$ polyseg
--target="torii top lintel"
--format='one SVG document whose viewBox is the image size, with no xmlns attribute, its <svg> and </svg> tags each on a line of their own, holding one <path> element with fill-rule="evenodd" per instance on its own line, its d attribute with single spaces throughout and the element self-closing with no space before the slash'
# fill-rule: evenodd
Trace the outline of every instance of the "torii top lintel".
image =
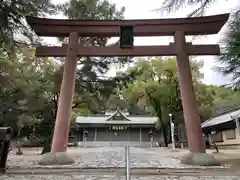
<svg viewBox="0 0 240 180">
<path fill-rule="evenodd" d="M 134 28 L 134 36 L 172 36 L 177 31 L 183 31 L 187 35 L 198 35 L 217 34 L 229 18 L 229 14 L 220 14 L 220 15 L 200 17 L 188 18 L 161 19 L 154 19 L 132 20 L 65 20 L 51 19 L 31 17 L 30 16 L 26 17 L 27 22 L 35 32 L 38 36 L 61 37 L 68 37 L 71 32 L 77 32 L 80 37 L 116 37 L 120 35 L 120 25 L 132 25 Z"/>
</svg>

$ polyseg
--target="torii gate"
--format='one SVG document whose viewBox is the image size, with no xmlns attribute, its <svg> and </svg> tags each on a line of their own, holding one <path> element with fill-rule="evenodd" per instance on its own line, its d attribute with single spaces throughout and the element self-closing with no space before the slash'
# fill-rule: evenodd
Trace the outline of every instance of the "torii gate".
<svg viewBox="0 0 240 180">
<path fill-rule="evenodd" d="M 189 151 L 193 153 L 205 153 L 205 146 L 203 140 L 199 114 L 192 82 L 192 78 L 189 60 L 189 55 L 220 55 L 220 50 L 219 45 L 215 44 L 201 45 L 194 45 L 191 43 L 186 43 L 185 35 L 200 35 L 217 34 L 228 19 L 230 14 L 221 14 L 221 15 L 192 18 L 160 19 L 138 20 L 60 20 L 31 17 L 27 17 L 27 21 L 36 34 L 40 36 L 69 37 L 68 45 L 63 45 L 60 47 L 50 47 L 44 46 L 36 48 L 36 57 L 66 57 L 59 101 L 56 121 L 52 143 L 51 152 L 65 152 L 67 148 L 69 129 L 72 107 L 72 101 L 74 92 L 77 61 L 77 57 L 90 56 L 129 56 L 177 56 L 177 64 L 185 123 L 187 134 Z M 133 46 L 133 36 L 174 36 L 174 43 L 164 46 Z M 117 37 L 121 35 L 121 48 L 117 45 L 105 47 L 89 47 L 79 43 L 79 37 Z M 128 42 L 124 42 L 125 37 Z M 131 32 L 128 35 L 126 31 Z M 127 45 L 125 48 L 123 44 Z"/>
</svg>

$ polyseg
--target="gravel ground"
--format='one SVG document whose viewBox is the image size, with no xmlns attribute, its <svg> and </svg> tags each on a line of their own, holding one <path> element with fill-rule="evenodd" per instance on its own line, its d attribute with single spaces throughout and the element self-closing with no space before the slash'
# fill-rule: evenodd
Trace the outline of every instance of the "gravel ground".
<svg viewBox="0 0 240 180">
<path fill-rule="evenodd" d="M 125 167 L 124 156 L 125 156 L 124 147 L 105 147 L 103 148 L 69 148 L 68 151 L 69 155 L 75 159 L 75 164 L 68 166 L 59 166 L 59 168 L 107 168 L 112 167 L 114 168 Z M 175 154 L 170 149 L 162 148 L 158 148 L 157 151 L 150 149 L 146 149 L 138 148 L 130 147 L 131 167 L 134 168 L 174 168 L 178 169 L 193 168 L 204 168 L 206 167 L 189 166 L 181 164 L 179 159 L 170 156 L 170 154 Z M 111 174 L 105 173 L 100 174 L 96 173 L 86 174 L 88 173 L 80 172 L 74 173 L 71 171 L 70 173 L 54 174 L 51 173 L 47 174 L 35 174 L 31 173 L 23 174 L 19 173 L 13 174 L 7 174 L 0 176 L 0 180 L 68 180 L 123 180 L 126 178 L 120 174 L 120 175 Z M 216 176 L 205 176 L 208 174 L 200 175 L 194 175 L 190 173 L 186 174 L 176 173 L 169 176 L 165 175 L 146 175 L 140 176 L 137 174 L 131 177 L 131 180 L 200 180 L 240 180 L 240 176 L 231 176 L 235 174 L 232 174 L 230 176 L 226 176 L 226 174 L 216 174 Z M 41 155 L 35 155 L 41 151 L 38 149 L 23 149 L 24 156 L 16 156 L 14 150 L 10 153 L 8 161 L 9 173 L 14 170 L 25 169 L 26 171 L 33 172 L 33 171 L 27 169 L 29 168 L 39 168 L 44 167 L 37 165 L 38 161 L 41 157 Z M 46 168 L 53 168 L 50 166 L 43 166 Z M 224 168 L 229 168 L 229 166 L 225 167 L 217 167 L 220 168 Z M 204 172 L 207 170 L 203 170 Z"/>
<path fill-rule="evenodd" d="M 121 167 L 125 167 L 125 157 L 124 159 L 125 153 L 123 147 L 105 147 L 101 148 L 91 148 L 83 150 L 80 148 L 74 148 L 69 151 L 69 155 L 75 159 L 75 164 L 66 166 L 63 167 L 93 168 L 102 168 L 111 167 L 116 168 Z M 193 167 L 204 168 L 206 167 L 190 166 L 181 164 L 179 159 L 176 159 L 166 155 L 169 154 L 169 150 L 164 148 L 160 149 L 156 152 L 157 151 L 152 151 L 148 149 L 136 148 L 132 147 L 130 150 L 130 163 L 132 168 L 142 167 L 151 168 L 191 168 Z M 9 155 L 8 166 L 10 168 L 33 168 L 42 167 L 38 165 L 38 160 L 42 157 L 39 155 L 31 155 L 33 154 L 22 156 L 17 156 L 12 154 Z M 49 166 L 50 169 L 53 166 Z"/>
</svg>

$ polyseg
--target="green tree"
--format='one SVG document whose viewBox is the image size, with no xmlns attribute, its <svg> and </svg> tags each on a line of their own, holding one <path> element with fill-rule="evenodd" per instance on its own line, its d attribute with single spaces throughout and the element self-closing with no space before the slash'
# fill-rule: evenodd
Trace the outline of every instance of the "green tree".
<svg viewBox="0 0 240 180">
<path fill-rule="evenodd" d="M 199 116 L 200 114 L 201 121 L 207 120 L 209 118 L 213 115 L 215 105 L 214 98 L 215 93 L 214 92 L 209 86 L 201 83 L 199 83 L 195 85 L 195 89 L 197 101 L 199 112 Z"/>
<path fill-rule="evenodd" d="M 16 132 L 21 136 L 27 136 L 28 138 L 31 132 L 29 127 L 33 126 L 35 122 L 40 120 L 33 114 L 37 109 L 43 105 L 41 100 L 42 96 L 41 81 L 40 81 L 44 73 L 42 67 L 50 62 L 45 58 L 41 58 L 37 60 L 34 56 L 34 51 L 29 45 L 40 42 L 38 37 L 33 32 L 25 22 L 25 16 L 43 16 L 57 12 L 57 8 L 49 0 L 35 0 L 31 1 L 13 0 L 3 0 L 0 4 L 0 52 L 1 56 L 0 60 L 1 68 L 1 76 L 0 74 L 1 82 L 0 89 L 1 93 L 0 112 L 1 115 L 0 124 L 4 126 L 11 126 L 16 136 Z"/>
<path fill-rule="evenodd" d="M 94 57 L 83 57 L 78 59 L 79 67 L 77 73 L 77 93 L 82 95 L 75 98 L 79 98 L 79 102 L 83 102 L 87 105 L 91 112 L 96 114 L 103 113 L 106 109 L 106 103 L 112 93 L 116 94 L 115 89 L 123 80 L 129 78 L 126 76 L 120 76 L 112 78 L 108 78 L 103 75 L 109 70 L 111 65 L 116 64 L 124 64 L 130 61 L 130 58 L 125 58 L 121 57 L 113 58 L 108 57 L 104 58 L 102 57 L 98 58 Z M 117 9 L 115 4 L 111 4 L 110 2 L 106 0 L 102 1 L 98 0 L 70 0 L 69 2 L 65 3 L 62 7 L 64 15 L 70 19 L 90 20 L 119 19 L 123 19 L 124 8 Z M 82 38 L 83 42 L 88 46 L 106 46 L 108 41 L 109 37 L 105 37 L 101 38 L 97 37 L 90 38 Z M 59 39 L 62 41 L 66 41 L 66 39 Z"/>
<path fill-rule="evenodd" d="M 224 75 L 226 75 L 233 79 L 231 80 L 233 81 L 231 85 L 237 87 L 235 88 L 239 88 L 240 82 L 239 76 L 240 72 L 239 56 L 240 52 L 240 10 L 239 6 L 240 4 L 238 4 L 236 8 L 232 10 L 230 18 L 228 22 L 227 23 L 227 29 L 224 33 L 224 36 L 221 43 L 222 43 L 221 48 L 221 54 L 219 58 L 217 58 L 217 63 L 218 61 L 219 65 L 217 65 L 215 70 L 216 70 Z M 197 1 L 189 0 L 165 0 L 162 4 L 162 8 L 159 9 L 164 12 L 165 11 L 169 12 L 176 11 L 184 7 L 184 8 L 194 6 L 198 6 L 188 15 L 191 16 L 201 16 L 205 14 L 206 10 L 207 9 L 211 7 L 215 4 L 222 1 L 218 0 L 195 0 Z"/>
<path fill-rule="evenodd" d="M 109 97 L 114 91 L 114 89 L 117 85 L 116 80 L 120 80 L 117 76 L 115 79 L 109 78 L 104 77 L 104 74 L 109 70 L 109 66 L 113 63 L 123 63 L 124 58 L 114 58 L 116 59 L 108 58 L 83 57 L 78 59 L 78 66 L 76 80 L 76 89 L 74 97 L 73 112 L 73 120 L 76 115 L 96 114 L 103 113 L 106 108 L 105 104 Z M 92 20 L 111 19 L 122 19 L 124 9 L 117 10 L 114 4 L 111 4 L 107 1 L 99 1 L 95 0 L 87 1 L 83 1 L 72 0 L 60 6 L 66 16 L 70 19 L 88 19 Z M 51 96 L 49 99 L 53 101 L 51 106 L 54 110 L 53 109 L 54 114 L 52 119 L 56 120 L 57 102 L 61 81 L 61 75 L 62 71 L 60 71 L 60 74 L 55 74 L 51 82 L 55 82 L 55 86 L 58 87 L 56 91 L 49 91 Z M 108 38 L 85 38 L 81 40 L 83 40 L 87 46 L 106 46 Z M 51 136 L 49 136 L 44 147 L 43 152 L 44 153 L 50 150 L 50 146 Z M 72 120 L 71 124 L 71 128 L 70 132 L 74 133 L 78 127 Z M 48 120 L 48 126 L 51 126 L 53 130 L 54 123 L 50 123 Z M 67 42 L 67 39 L 58 39 L 63 42 Z M 52 77 L 47 77 L 46 82 L 50 81 Z"/>
<path fill-rule="evenodd" d="M 240 62 L 239 64 L 240 56 L 240 10 L 235 13 L 232 16 L 227 26 L 228 30 L 225 32 L 224 37 L 222 40 L 222 51 L 221 56 L 217 60 L 219 64 L 216 68 L 216 69 L 224 75 L 226 75 L 232 78 L 233 82 L 232 86 L 234 86 L 238 89 L 240 86 L 240 77 L 239 79 L 240 71 Z"/>
<path fill-rule="evenodd" d="M 2 48 L 6 51 L 10 51 L 13 50 L 14 46 L 17 44 L 26 43 L 26 40 L 33 42 L 38 39 L 34 34 L 33 32 L 28 26 L 25 22 L 25 16 L 44 16 L 48 14 L 51 14 L 59 12 L 57 11 L 57 7 L 48 0 L 34 0 L 30 1 L 16 0 L 3 0 L 0 4 L 0 48 Z M 8 47 L 10 46 L 11 48 Z"/>
<path fill-rule="evenodd" d="M 46 114 L 52 114 L 52 102 L 49 96 L 50 92 L 53 92 L 52 85 L 52 81 L 51 77 L 57 72 L 58 66 L 52 59 L 46 58 L 35 58 L 35 50 L 25 45 L 20 45 L 15 47 L 15 53 L 11 57 L 7 56 L 1 59 L 1 76 L 4 81 L 0 86 L 1 94 L 1 126 L 8 126 L 12 127 L 14 132 L 14 136 L 18 135 L 18 137 L 26 137 L 30 139 L 35 138 L 44 137 L 44 133 L 38 133 L 41 132 L 49 132 L 45 126 L 44 131 L 39 130 L 41 129 L 40 125 L 43 125 L 46 120 L 50 122 L 53 121 L 53 118 L 49 118 Z"/>
<path fill-rule="evenodd" d="M 206 10 L 207 9 L 212 5 L 215 3 L 222 1 L 223 0 L 164 0 L 160 9 L 161 11 L 165 11 L 169 12 L 178 11 L 179 9 L 193 6 L 197 6 L 196 7 L 189 15 L 190 16 L 201 16 L 205 14 Z"/>
<path fill-rule="evenodd" d="M 1 59 L 1 76 L 3 80 L 0 86 L 1 94 L 1 119 L 2 125 L 9 125 L 16 126 L 18 123 L 18 117 L 23 117 L 20 119 L 28 119 L 26 115 L 32 116 L 32 114 L 38 107 L 42 106 L 43 101 L 39 100 L 41 93 L 40 94 L 41 88 L 40 89 L 41 84 L 40 80 L 45 72 L 45 70 L 49 72 L 50 70 L 49 68 L 43 69 L 48 63 L 50 66 L 51 62 L 45 58 L 40 58 L 38 59 L 34 57 L 34 50 L 29 48 L 25 46 L 21 46 L 21 48 L 18 48 L 16 52 L 17 54 L 16 59 L 8 59 L 7 55 L 2 61 Z"/>
<path fill-rule="evenodd" d="M 220 113 L 230 109 L 232 109 L 240 106 L 240 93 L 239 91 L 235 91 L 233 88 L 217 86 L 208 86 L 209 91 L 212 91 L 214 102 L 213 100 L 213 105 L 212 116 L 213 116 Z"/>
<path fill-rule="evenodd" d="M 169 123 L 169 119 L 168 114 L 172 112 L 175 124 L 183 123 L 183 113 L 180 95 L 180 90 L 177 72 L 176 63 L 176 59 L 171 58 L 165 59 L 159 58 L 154 59 L 140 59 L 136 61 L 135 65 L 126 71 L 135 71 L 136 76 L 136 80 L 128 85 L 122 92 L 123 96 L 128 103 L 134 103 L 139 105 L 146 111 L 158 117 L 158 122 L 157 127 L 159 127 L 163 133 L 165 145 L 167 146 L 168 142 Z M 200 69 L 204 64 L 200 61 L 191 60 L 191 66 L 193 78 L 194 85 L 197 92 L 198 102 L 200 107 L 200 111 L 204 116 L 204 119 L 207 113 L 204 110 L 208 107 L 212 106 L 212 100 L 210 92 L 206 95 L 206 86 L 202 85 L 200 80 L 204 76 L 200 71 Z"/>
</svg>

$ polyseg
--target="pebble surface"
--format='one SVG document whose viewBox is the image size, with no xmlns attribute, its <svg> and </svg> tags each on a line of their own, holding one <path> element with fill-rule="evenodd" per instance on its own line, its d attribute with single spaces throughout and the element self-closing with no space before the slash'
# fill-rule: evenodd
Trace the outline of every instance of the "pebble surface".
<svg viewBox="0 0 240 180">
<path fill-rule="evenodd" d="M 123 147 L 105 147 L 101 148 L 94 148 L 78 151 L 77 147 L 73 152 L 68 153 L 75 159 L 75 164 L 66 166 L 63 167 L 69 168 L 73 167 L 82 168 L 90 168 L 125 167 L 125 153 Z M 159 149 L 159 151 L 152 151 L 148 149 L 130 147 L 130 166 L 133 168 L 139 167 L 144 168 L 144 167 L 149 168 L 195 168 L 198 166 L 190 166 L 181 164 L 179 160 L 166 155 L 170 151 L 165 149 Z M 59 175 L 47 174 L 10 174 L 0 175 L 0 180 L 64 180 L 125 180 L 125 176 L 107 175 L 100 175 L 78 174 L 63 174 Z M 156 175 L 138 176 L 136 175 L 131 177 L 131 180 L 186 180 L 240 180 L 240 177 L 236 176 L 194 176 L 188 176 L 178 175 L 174 176 Z M 38 165 L 38 160 L 42 157 L 39 155 L 21 156 L 17 156 L 12 153 L 9 155 L 8 164 L 9 171 L 12 169 L 21 168 L 25 169 L 30 168 L 39 168 L 42 167 Z M 205 167 L 198 167 L 201 168 L 207 168 Z M 227 168 L 225 167 L 219 167 L 222 168 Z"/>
<path fill-rule="evenodd" d="M 114 168 L 125 167 L 125 152 L 123 147 L 105 147 L 101 148 L 92 148 L 83 152 L 77 154 L 77 148 L 75 153 L 68 153 L 75 159 L 75 163 L 72 165 L 68 165 L 64 167 L 69 167 L 88 168 L 86 167 L 97 168 L 101 168 L 112 167 Z M 148 168 L 189 168 L 193 167 L 202 168 L 206 168 L 201 166 L 192 166 L 181 164 L 179 160 L 166 155 L 166 149 L 159 149 L 158 152 L 147 149 L 131 147 L 130 150 L 130 163 L 131 167 L 136 168 L 138 167 L 143 168 L 143 167 Z M 10 156 L 9 158 L 8 165 L 11 169 L 11 167 L 20 167 L 24 168 L 31 167 L 42 167 L 38 165 L 38 161 L 41 157 L 40 155 L 33 158 L 31 157 L 17 156 Z M 53 166 L 56 167 L 58 166 Z"/>
</svg>

